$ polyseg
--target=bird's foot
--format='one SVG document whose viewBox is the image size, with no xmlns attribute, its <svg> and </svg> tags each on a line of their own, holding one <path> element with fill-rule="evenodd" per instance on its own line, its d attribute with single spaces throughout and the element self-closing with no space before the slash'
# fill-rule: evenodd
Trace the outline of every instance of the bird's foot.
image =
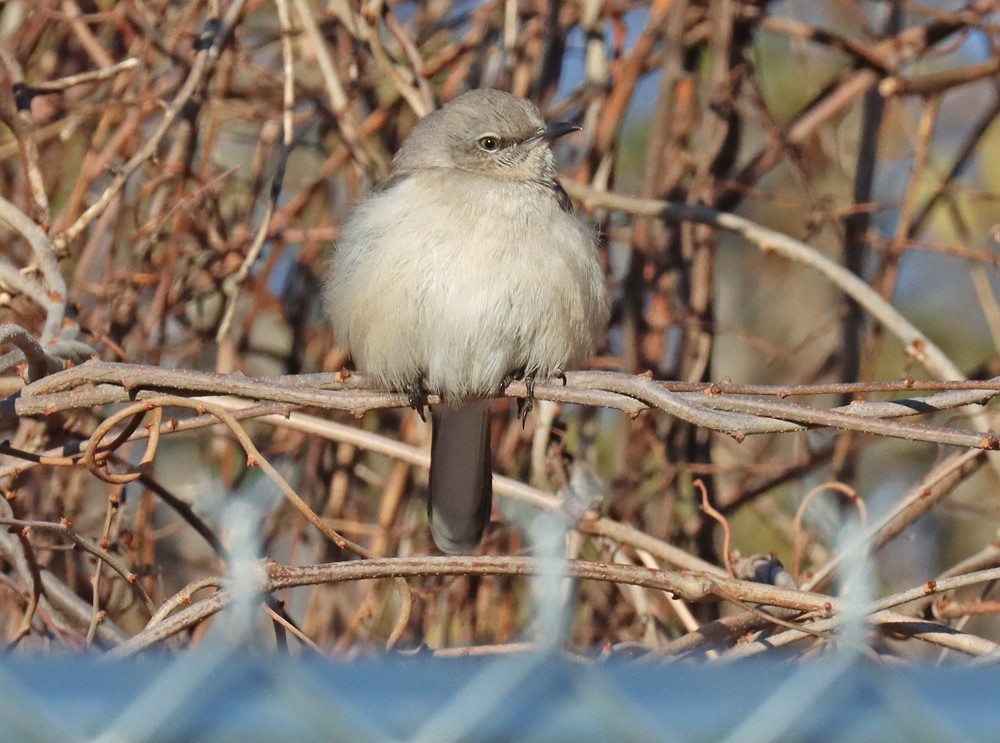
<svg viewBox="0 0 1000 743">
<path fill-rule="evenodd" d="M 534 392 L 537 374 L 537 370 L 528 371 L 523 367 L 510 372 L 501 383 L 501 387 L 504 391 L 512 381 L 519 380 L 524 381 L 526 388 L 526 397 L 516 399 L 517 415 L 524 427 L 527 416 L 533 408 L 534 404 Z"/>
<path fill-rule="evenodd" d="M 500 384 L 500 389 L 502 393 L 507 389 L 512 382 L 523 379 L 525 375 L 525 367 L 521 367 L 511 371 L 504 376 Z"/>
<path fill-rule="evenodd" d="M 425 410 L 428 405 L 428 392 L 422 380 L 419 380 L 408 389 L 408 400 L 410 407 L 416 411 L 420 417 L 422 421 L 427 422 Z"/>
<path fill-rule="evenodd" d="M 518 400 L 518 409 L 517 413 L 522 423 L 522 428 L 524 428 L 528 414 L 530 413 L 534 406 L 534 392 L 537 372 L 533 371 L 525 374 L 523 378 L 526 386 L 526 393 L 525 397 Z"/>
</svg>

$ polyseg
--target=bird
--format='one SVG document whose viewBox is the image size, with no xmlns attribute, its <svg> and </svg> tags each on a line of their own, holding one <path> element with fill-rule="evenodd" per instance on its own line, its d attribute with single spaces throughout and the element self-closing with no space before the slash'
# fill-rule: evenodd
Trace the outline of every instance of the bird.
<svg viewBox="0 0 1000 743">
<path fill-rule="evenodd" d="M 569 198 L 558 182 L 551 141 L 581 128 L 568 122 L 545 123 L 537 108 L 525 98 L 494 89 L 474 89 L 461 94 L 417 122 L 400 145 L 387 175 L 350 214 L 335 245 L 324 283 L 325 302 L 337 345 L 350 351 L 357 368 L 381 388 L 409 393 L 411 402 L 420 410 L 428 392 L 441 398 L 431 409 L 432 434 L 428 508 L 431 536 L 438 549 L 447 554 L 467 554 L 477 548 L 492 513 L 492 488 L 489 397 L 497 396 L 513 378 L 526 378 L 531 395 L 534 379 L 556 376 L 587 361 L 608 318 L 607 288 L 594 230 L 574 214 Z"/>
</svg>

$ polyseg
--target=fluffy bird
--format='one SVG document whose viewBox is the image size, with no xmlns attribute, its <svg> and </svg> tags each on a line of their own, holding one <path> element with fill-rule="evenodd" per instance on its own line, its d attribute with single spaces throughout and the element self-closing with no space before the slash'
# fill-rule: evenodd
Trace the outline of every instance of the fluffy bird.
<svg viewBox="0 0 1000 743">
<path fill-rule="evenodd" d="M 386 179 L 353 211 L 334 250 L 325 285 L 325 300 L 337 342 L 350 350 L 358 368 L 385 389 L 409 392 L 416 405 L 428 392 L 440 395 L 443 404 L 432 406 L 432 443 L 428 506 L 433 542 L 445 553 L 466 553 L 477 547 L 491 514 L 492 490 L 489 406 L 481 398 L 497 395 L 511 378 L 552 377 L 587 360 L 608 317 L 605 283 L 592 230 L 574 215 L 569 200 L 556 180 L 551 141 L 580 127 L 562 122 L 546 124 L 531 102 L 501 91 L 482 89 L 464 93 L 417 123 L 401 145 Z"/>
</svg>

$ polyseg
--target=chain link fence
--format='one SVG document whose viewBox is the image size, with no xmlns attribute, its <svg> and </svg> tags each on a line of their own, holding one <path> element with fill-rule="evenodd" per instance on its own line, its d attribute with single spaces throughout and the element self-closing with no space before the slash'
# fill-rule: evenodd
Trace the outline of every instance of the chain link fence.
<svg viewBox="0 0 1000 743">
<path fill-rule="evenodd" d="M 914 3 L 727 0 L 350 1 L 322 0 L 10 0 L 0 3 L 0 605 L 0 741 L 386 740 L 403 741 L 995 741 L 1000 561 L 995 406 L 1000 380 L 996 259 L 999 7 L 996 0 Z M 613 313 L 590 366 L 535 386 L 536 409 L 522 422 L 513 409 L 529 390 L 516 380 L 493 403 L 495 516 L 476 555 L 437 556 L 426 526 L 428 429 L 399 393 L 377 389 L 352 372 L 318 300 L 328 258 L 350 209 L 384 177 L 401 142 L 420 117 L 467 89 L 488 86 L 532 99 L 547 120 L 579 124 L 556 152 L 564 190 L 599 235 Z"/>
</svg>

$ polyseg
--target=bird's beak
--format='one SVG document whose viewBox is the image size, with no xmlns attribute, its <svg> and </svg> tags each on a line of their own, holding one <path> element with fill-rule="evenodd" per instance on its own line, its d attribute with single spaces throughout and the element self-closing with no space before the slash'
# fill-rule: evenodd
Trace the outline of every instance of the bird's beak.
<svg viewBox="0 0 1000 743">
<path fill-rule="evenodd" d="M 554 122 L 547 125 L 539 136 L 540 139 L 550 140 L 554 140 L 575 131 L 580 131 L 582 127 L 576 124 L 569 122 Z"/>
</svg>

